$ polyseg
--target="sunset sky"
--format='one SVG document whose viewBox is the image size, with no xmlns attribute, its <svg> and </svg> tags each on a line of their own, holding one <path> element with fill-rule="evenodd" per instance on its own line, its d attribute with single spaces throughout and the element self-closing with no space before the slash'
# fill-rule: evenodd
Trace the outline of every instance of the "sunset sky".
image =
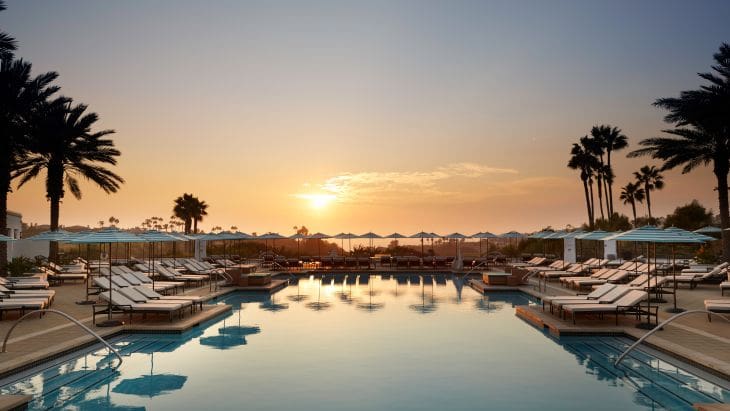
<svg viewBox="0 0 730 411">
<path fill-rule="evenodd" d="M 87 104 L 102 117 L 98 128 L 115 128 L 114 141 L 123 154 L 116 170 L 127 181 L 120 192 L 110 196 L 86 183 L 81 202 L 68 194 L 61 207 L 61 225 L 93 225 L 114 215 L 123 227 L 136 226 L 149 216 L 170 217 L 174 197 L 190 191 L 211 205 L 203 227 L 236 225 L 245 232 L 277 231 L 290 235 L 295 224 L 332 234 L 342 231 L 417 232 L 533 231 L 548 225 L 559 227 L 586 222 L 586 212 L 578 173 L 566 167 L 570 145 L 597 123 L 618 126 L 630 137 L 631 150 L 641 138 L 659 135 L 664 112 L 651 106 L 655 98 L 672 96 L 701 84 L 695 73 L 709 71 L 713 54 L 723 41 L 730 42 L 730 1 L 363 1 L 255 1 L 61 1 L 9 0 L 0 24 L 19 41 L 18 56 L 32 61 L 35 72 L 58 70 L 63 94 Z M 717 211 L 714 179 L 709 168 L 687 175 L 667 173 L 667 188 L 653 195 L 654 215 L 663 215 L 694 198 Z M 26 222 L 47 223 L 50 218 L 42 179 L 9 195 L 9 208 L 22 213 Z M 624 159 L 625 151 L 616 155 L 616 199 L 619 189 L 647 159 Z M 620 205 L 619 211 L 630 215 L 630 207 Z"/>
</svg>

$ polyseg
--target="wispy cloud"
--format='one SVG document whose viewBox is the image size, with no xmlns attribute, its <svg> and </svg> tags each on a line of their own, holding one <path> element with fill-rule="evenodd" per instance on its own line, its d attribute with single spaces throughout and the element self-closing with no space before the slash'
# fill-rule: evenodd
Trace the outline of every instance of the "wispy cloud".
<svg viewBox="0 0 730 411">
<path fill-rule="evenodd" d="M 312 185 L 304 185 L 309 192 L 294 194 L 297 198 L 308 199 L 314 192 L 318 194 L 335 196 L 336 201 L 343 203 L 409 203 L 423 201 L 435 201 L 447 199 L 457 199 L 464 200 L 464 195 L 469 193 L 463 189 L 464 185 L 475 184 L 476 180 L 489 176 L 504 175 L 517 175 L 518 171 L 514 169 L 493 167 L 483 164 L 463 162 L 444 165 L 431 170 L 421 171 L 374 171 L 353 173 L 345 172 L 329 178 L 312 189 Z"/>
</svg>

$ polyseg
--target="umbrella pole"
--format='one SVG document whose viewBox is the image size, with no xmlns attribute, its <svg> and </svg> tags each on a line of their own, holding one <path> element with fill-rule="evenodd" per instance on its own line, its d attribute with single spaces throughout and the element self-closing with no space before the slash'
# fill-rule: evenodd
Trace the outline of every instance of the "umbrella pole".
<svg viewBox="0 0 730 411">
<path fill-rule="evenodd" d="M 111 270 L 112 262 L 112 243 L 110 242 L 108 243 L 109 255 L 109 267 L 108 271 L 109 289 L 109 299 L 107 307 L 108 312 L 107 315 L 107 320 L 101 323 L 97 324 L 98 327 L 110 327 L 119 326 L 125 324 L 121 321 L 112 319 L 112 310 L 113 306 L 112 301 L 112 284 L 111 280 L 112 274 Z"/>
<path fill-rule="evenodd" d="M 677 296 L 676 269 L 675 247 L 672 243 L 672 267 L 673 275 L 672 273 L 673 279 L 673 307 L 666 310 L 667 312 L 674 313 L 678 313 L 686 311 L 682 308 L 677 307 Z"/>
</svg>

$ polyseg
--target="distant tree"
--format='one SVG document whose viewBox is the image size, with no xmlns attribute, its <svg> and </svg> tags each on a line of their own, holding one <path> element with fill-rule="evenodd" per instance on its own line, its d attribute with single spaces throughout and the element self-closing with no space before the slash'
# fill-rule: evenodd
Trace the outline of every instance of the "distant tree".
<svg viewBox="0 0 730 411">
<path fill-rule="evenodd" d="M 112 216 L 110 217 L 109 217 L 108 221 L 110 225 L 110 226 L 115 227 L 118 223 L 119 225 L 119 219 L 118 219 L 113 216 Z"/>
<path fill-rule="evenodd" d="M 629 182 L 623 187 L 621 192 L 620 197 L 624 204 L 630 204 L 632 208 L 634 226 L 636 226 L 637 218 L 636 207 L 636 203 L 639 202 L 640 203 L 644 201 L 645 195 L 644 189 L 640 185 L 639 183 L 633 183 Z"/>
<path fill-rule="evenodd" d="M 596 220 L 595 224 L 595 228 L 600 230 L 609 231 L 625 231 L 633 228 L 629 220 L 629 217 L 623 214 L 614 213 L 614 215 L 607 219 L 600 219 Z"/>
<path fill-rule="evenodd" d="M 658 168 L 654 166 L 647 166 L 640 167 L 640 170 L 634 173 L 637 182 L 643 186 L 646 201 L 648 216 L 650 220 L 652 218 L 651 205 L 651 192 L 655 190 L 660 190 L 664 188 L 663 176 Z"/>
<path fill-rule="evenodd" d="M 173 211 L 174 215 L 184 222 L 185 230 L 185 234 L 190 234 L 192 227 L 192 232 L 197 233 L 197 225 L 207 214 L 208 205 L 191 194 L 185 193 L 176 199 L 175 198 Z"/>
<path fill-rule="evenodd" d="M 708 210 L 696 200 L 694 200 L 690 203 L 676 208 L 673 213 L 666 216 L 664 223 L 664 227 L 678 227 L 683 229 L 692 231 L 712 224 L 713 218 L 712 210 Z"/>
</svg>

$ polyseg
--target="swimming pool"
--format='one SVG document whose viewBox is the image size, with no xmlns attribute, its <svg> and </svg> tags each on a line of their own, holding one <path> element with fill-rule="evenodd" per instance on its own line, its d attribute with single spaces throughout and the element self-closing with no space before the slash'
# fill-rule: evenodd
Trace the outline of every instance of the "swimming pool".
<svg viewBox="0 0 730 411">
<path fill-rule="evenodd" d="M 369 275 L 343 277 L 305 278 L 272 296 L 234 293 L 219 299 L 235 308 L 230 314 L 202 325 L 182 335 L 158 334 L 126 335 L 112 340 L 126 358 L 118 371 L 109 367 L 118 360 L 98 346 L 2 383 L 1 393 L 28 393 L 36 396 L 31 409 L 63 408 L 68 409 L 170 410 L 191 409 L 222 410 L 238 409 L 269 410 L 468 410 L 476 409 L 515 410 L 604 410 L 691 409 L 691 403 L 728 401 L 730 394 L 719 382 L 697 377 L 675 361 L 657 358 L 644 349 L 632 353 L 618 370 L 611 362 L 632 341 L 617 337 L 570 337 L 554 339 L 515 316 L 513 306 L 534 303 L 523 293 L 501 293 L 484 296 L 442 276 L 401 275 L 397 277 Z"/>
</svg>

